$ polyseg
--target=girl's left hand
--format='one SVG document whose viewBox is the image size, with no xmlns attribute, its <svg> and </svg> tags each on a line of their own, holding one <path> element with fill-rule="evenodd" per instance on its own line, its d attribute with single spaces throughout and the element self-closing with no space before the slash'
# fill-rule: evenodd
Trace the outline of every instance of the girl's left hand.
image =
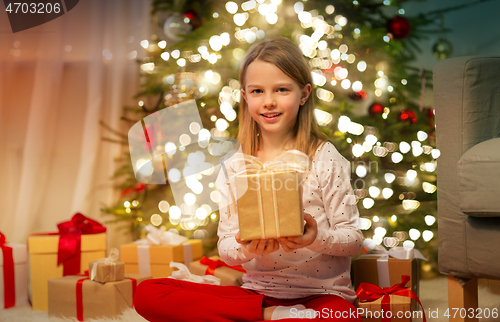
<svg viewBox="0 0 500 322">
<path fill-rule="evenodd" d="M 308 213 L 304 213 L 304 218 L 306 222 L 304 234 L 302 236 L 292 237 L 280 237 L 279 242 L 283 248 L 286 252 L 290 252 L 296 249 L 302 248 L 307 246 L 313 243 L 316 239 L 318 230 L 317 229 L 317 223 L 315 219 Z"/>
</svg>

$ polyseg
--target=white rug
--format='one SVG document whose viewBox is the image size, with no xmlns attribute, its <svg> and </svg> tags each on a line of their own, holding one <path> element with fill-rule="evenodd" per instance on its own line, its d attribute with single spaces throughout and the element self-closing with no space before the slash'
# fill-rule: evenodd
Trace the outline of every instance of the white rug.
<svg viewBox="0 0 500 322">
<path fill-rule="evenodd" d="M 448 322 L 448 318 L 444 315 L 448 305 L 447 294 L 447 279 L 444 275 L 433 279 L 425 280 L 420 281 L 420 298 L 427 316 L 427 321 L 432 322 Z M 0 322 L 71 322 L 78 321 L 75 319 L 48 318 L 47 312 L 38 311 L 34 311 L 29 307 L 22 307 L 5 310 L 0 310 Z M 495 281 L 479 280 L 479 306 L 483 311 L 496 309 L 499 315 L 500 313 L 500 281 Z M 97 320 L 91 319 L 85 321 L 92 322 L 143 322 L 147 321 L 140 316 L 132 308 L 126 310 L 122 315 L 112 319 L 101 319 Z M 479 322 L 496 322 L 500 321 L 500 316 L 488 318 L 483 315 Z M 420 322 L 423 320 L 417 317 L 413 322 Z M 189 321 L 188 316 L 185 321 Z"/>
</svg>

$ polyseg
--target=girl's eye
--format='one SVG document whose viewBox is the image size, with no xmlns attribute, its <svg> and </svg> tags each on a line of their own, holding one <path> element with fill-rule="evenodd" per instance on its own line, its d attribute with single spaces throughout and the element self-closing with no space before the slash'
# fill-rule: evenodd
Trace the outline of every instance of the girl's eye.
<svg viewBox="0 0 500 322">
<path fill-rule="evenodd" d="M 279 88 L 278 91 L 281 92 L 285 92 L 289 90 L 286 88 Z"/>
<path fill-rule="evenodd" d="M 262 92 L 260 89 L 256 89 L 251 92 L 254 93 L 258 94 Z"/>
</svg>

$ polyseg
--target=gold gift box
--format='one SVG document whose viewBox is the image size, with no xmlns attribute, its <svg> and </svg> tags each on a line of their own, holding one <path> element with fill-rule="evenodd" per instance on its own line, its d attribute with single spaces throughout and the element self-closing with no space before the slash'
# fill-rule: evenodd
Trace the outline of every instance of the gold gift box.
<svg viewBox="0 0 500 322">
<path fill-rule="evenodd" d="M 243 285 L 243 280 L 242 280 L 244 273 L 240 271 L 224 266 L 215 269 L 214 276 L 220 278 L 221 286 L 239 286 Z M 208 265 L 201 264 L 200 261 L 193 261 L 189 266 L 189 271 L 193 274 L 201 276 L 206 275 L 206 271 L 208 267 Z M 220 256 L 212 256 L 208 259 L 215 260 L 220 260 Z"/>
<path fill-rule="evenodd" d="M 95 263 L 97 266 L 95 275 L 93 281 L 103 283 L 124 280 L 124 263 L 120 261 L 117 261 L 110 264 L 106 264 L 103 262 L 94 261 L 89 263 L 89 274 L 92 274 L 93 268 Z"/>
<path fill-rule="evenodd" d="M 149 246 L 150 271 L 153 278 L 165 278 L 170 276 L 174 269 L 169 266 L 171 261 L 183 263 L 185 262 L 184 255 L 184 244 L 178 245 L 153 245 Z M 139 274 L 138 251 L 137 247 L 140 245 L 136 243 L 128 243 L 120 246 L 120 253 L 121 259 L 125 264 L 125 274 Z M 203 256 L 202 241 L 195 239 L 186 240 L 191 244 L 192 257 L 193 261 L 198 260 Z"/>
<path fill-rule="evenodd" d="M 29 236 L 28 243 L 30 258 L 31 296 L 33 309 L 37 310 L 48 311 L 48 297 L 47 280 L 57 278 L 63 276 L 63 265 L 57 265 L 58 251 L 59 235 L 34 235 Z M 89 263 L 105 257 L 106 243 L 106 233 L 81 235 L 81 263 L 80 274 L 88 269 Z"/>
<path fill-rule="evenodd" d="M 241 241 L 282 237 L 299 236 L 303 234 L 304 223 L 302 200 L 301 176 L 298 172 L 292 171 L 282 171 L 278 172 L 263 172 L 256 174 L 251 173 L 237 176 L 235 178 L 240 235 Z"/>
<path fill-rule="evenodd" d="M 106 283 L 102 284 L 94 281 L 88 280 L 83 281 L 82 288 L 83 319 L 97 319 L 105 317 L 112 318 L 121 314 L 125 308 L 133 307 L 133 287 L 131 279 L 124 279 L 124 280 Z M 82 276 L 67 276 L 59 278 L 48 280 L 48 293 L 49 297 L 48 304 L 48 313 L 49 317 L 62 317 L 66 318 L 77 317 L 77 308 L 76 289 L 77 281 L 86 277 Z M 133 275 L 131 274 L 126 276 L 136 279 L 137 285 L 141 282 L 152 277 L 145 275 Z"/>
</svg>

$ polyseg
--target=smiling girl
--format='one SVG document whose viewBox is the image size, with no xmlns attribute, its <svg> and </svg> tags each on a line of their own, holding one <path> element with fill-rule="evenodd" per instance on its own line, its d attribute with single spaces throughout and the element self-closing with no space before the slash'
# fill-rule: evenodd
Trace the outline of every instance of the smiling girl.
<svg viewBox="0 0 500 322">
<path fill-rule="evenodd" d="M 361 321 L 353 304 L 356 297 L 351 285 L 350 274 L 351 257 L 357 255 L 362 247 L 363 237 L 357 226 L 358 212 L 350 183 L 350 165 L 320 131 L 313 116 L 312 75 L 300 50 L 290 41 L 284 38 L 263 40 L 251 47 L 246 54 L 240 68 L 241 98 L 239 113 L 239 132 L 238 137 L 243 153 L 258 157 L 262 163 L 271 161 L 286 151 L 293 149 L 307 154 L 311 165 L 304 181 L 302 200 L 305 223 L 304 235 L 296 237 L 281 237 L 277 239 L 260 239 L 243 242 L 239 239 L 238 216 L 228 216 L 228 191 L 221 174 L 216 184 L 221 193 L 218 249 L 221 259 L 229 265 L 242 265 L 246 270 L 243 287 L 205 285 L 169 279 L 157 279 L 142 282 L 138 287 L 135 299 L 136 311 L 150 321 L 256 321 L 266 320 L 299 321 Z"/>
</svg>

